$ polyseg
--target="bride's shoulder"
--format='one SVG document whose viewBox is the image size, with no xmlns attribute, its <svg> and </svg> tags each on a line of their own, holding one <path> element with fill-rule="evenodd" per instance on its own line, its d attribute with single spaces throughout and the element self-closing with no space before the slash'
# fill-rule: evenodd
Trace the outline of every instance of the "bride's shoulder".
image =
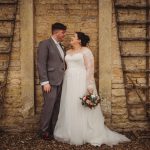
<svg viewBox="0 0 150 150">
<path fill-rule="evenodd" d="M 82 50 L 83 54 L 92 54 L 92 50 L 91 52 L 90 48 L 86 47 L 83 47 L 83 52 Z"/>
</svg>

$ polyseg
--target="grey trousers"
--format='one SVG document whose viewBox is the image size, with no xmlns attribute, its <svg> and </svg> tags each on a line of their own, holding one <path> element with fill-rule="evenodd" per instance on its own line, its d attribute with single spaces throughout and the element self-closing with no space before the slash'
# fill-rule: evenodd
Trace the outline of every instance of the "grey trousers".
<svg viewBox="0 0 150 150">
<path fill-rule="evenodd" d="M 44 132 L 48 132 L 51 135 L 53 135 L 54 130 L 57 120 L 59 111 L 60 103 L 61 94 L 62 88 L 62 84 L 57 86 L 52 85 L 51 88 L 51 92 L 47 93 L 43 91 L 43 95 L 44 99 L 43 109 L 41 114 L 40 127 L 41 132 L 46 133 Z"/>
</svg>

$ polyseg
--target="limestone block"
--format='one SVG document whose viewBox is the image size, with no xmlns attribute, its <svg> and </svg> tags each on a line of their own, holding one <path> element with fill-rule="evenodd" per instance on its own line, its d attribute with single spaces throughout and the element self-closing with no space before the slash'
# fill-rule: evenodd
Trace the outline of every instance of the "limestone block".
<svg viewBox="0 0 150 150">
<path fill-rule="evenodd" d="M 129 26 L 120 27 L 120 37 L 124 37 L 127 38 L 125 37 L 132 38 L 141 37 L 145 37 L 146 33 L 146 29 L 145 26 L 139 25 L 133 26 L 127 25 Z"/>
<path fill-rule="evenodd" d="M 125 92 L 124 89 L 112 89 L 112 95 L 115 96 L 125 96 Z"/>
<path fill-rule="evenodd" d="M 133 59 L 124 59 L 124 64 L 125 62 L 126 69 L 145 69 L 146 67 L 146 63 L 144 58 L 135 58 Z"/>
<path fill-rule="evenodd" d="M 85 10 L 89 10 L 87 11 L 95 9 L 96 11 L 98 9 L 98 5 L 92 4 L 87 4 L 85 5 L 84 3 L 83 8 Z"/>
<path fill-rule="evenodd" d="M 131 1 L 127 0 L 117 0 L 118 5 L 119 4 L 126 5 L 128 4 L 133 5 L 137 4 L 135 5 L 142 5 L 140 4 L 144 5 L 146 2 L 142 0 L 129 0 Z"/>
<path fill-rule="evenodd" d="M 112 89 L 123 89 L 124 88 L 124 84 L 112 84 Z"/>
<path fill-rule="evenodd" d="M 20 71 L 8 71 L 8 80 L 15 79 L 20 79 Z"/>
<path fill-rule="evenodd" d="M 126 105 L 126 98 L 124 97 L 112 97 L 112 102 L 111 106 L 114 107 L 122 108 L 123 106 L 123 108 L 126 107 L 127 103 Z"/>
<path fill-rule="evenodd" d="M 112 96 L 112 103 L 117 104 L 118 103 L 122 104 L 120 103 L 125 103 L 126 101 L 126 97 L 122 96 L 118 97 Z"/>
<path fill-rule="evenodd" d="M 21 117 L 15 117 L 9 116 L 5 116 L 5 119 L 1 120 L 1 125 L 9 128 L 16 128 L 16 126 L 18 126 L 19 123 L 21 125 L 23 122 L 23 118 Z"/>
<path fill-rule="evenodd" d="M 118 16 L 119 16 L 119 20 L 121 21 L 128 20 L 135 20 L 135 19 L 138 15 L 138 18 L 141 22 L 143 20 L 144 21 L 145 20 L 146 12 L 143 10 L 131 10 L 133 11 L 129 10 L 130 11 L 126 10 L 120 10 Z"/>
<path fill-rule="evenodd" d="M 112 70 L 112 76 L 115 77 L 119 77 L 123 76 L 122 69 L 118 67 L 113 66 L 115 67 L 112 68 L 113 72 Z"/>
<path fill-rule="evenodd" d="M 96 3 L 97 5 L 98 1 L 96 0 L 91 0 L 93 1 L 89 0 L 80 0 L 79 2 L 84 4 L 88 3 L 87 4 L 91 3 L 90 4 Z"/>
<path fill-rule="evenodd" d="M 123 78 L 121 77 L 113 77 L 112 80 L 112 84 L 123 84 L 124 82 L 123 83 Z"/>
<path fill-rule="evenodd" d="M 126 123 L 128 120 L 128 115 L 126 114 L 124 115 L 112 115 L 112 119 L 113 123 Z"/>
<path fill-rule="evenodd" d="M 126 107 L 122 108 L 124 107 L 112 107 L 112 116 L 113 114 L 116 115 L 126 115 L 127 113 L 127 108 Z"/>
</svg>

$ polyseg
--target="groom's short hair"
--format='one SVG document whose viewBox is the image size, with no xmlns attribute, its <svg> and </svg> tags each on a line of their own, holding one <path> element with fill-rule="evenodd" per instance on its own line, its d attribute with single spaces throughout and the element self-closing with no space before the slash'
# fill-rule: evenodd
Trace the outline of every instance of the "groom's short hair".
<svg viewBox="0 0 150 150">
<path fill-rule="evenodd" d="M 56 22 L 57 23 L 52 24 L 52 33 L 54 33 L 54 31 L 59 30 L 66 30 L 67 28 L 64 24 Z"/>
</svg>

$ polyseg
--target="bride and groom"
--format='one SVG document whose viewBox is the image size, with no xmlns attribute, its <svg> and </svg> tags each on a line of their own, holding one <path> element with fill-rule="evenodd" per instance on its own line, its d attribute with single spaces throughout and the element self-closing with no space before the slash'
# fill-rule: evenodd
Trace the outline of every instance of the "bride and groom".
<svg viewBox="0 0 150 150">
<path fill-rule="evenodd" d="M 67 27 L 63 24 L 59 23 L 54 23 L 52 26 L 52 36 L 48 39 L 40 42 L 38 49 L 38 58 L 37 62 L 40 81 L 41 82 L 44 100 L 43 108 L 41 116 L 41 124 L 40 128 L 41 132 L 41 137 L 45 140 L 49 140 L 54 138 L 59 141 L 64 142 L 75 145 L 81 145 L 87 143 L 95 146 L 99 146 L 103 144 L 106 144 L 111 146 L 120 142 L 126 142 L 130 140 L 123 135 L 110 130 L 104 124 L 104 120 L 102 112 L 100 106 L 98 106 L 91 110 L 91 109 L 82 106 L 80 98 L 87 93 L 92 93 L 97 94 L 94 78 L 94 58 L 91 51 L 87 46 L 90 40 L 89 36 L 82 32 L 76 32 L 72 38 L 70 42 L 72 49 L 65 52 L 61 44 L 65 36 Z"/>
</svg>

